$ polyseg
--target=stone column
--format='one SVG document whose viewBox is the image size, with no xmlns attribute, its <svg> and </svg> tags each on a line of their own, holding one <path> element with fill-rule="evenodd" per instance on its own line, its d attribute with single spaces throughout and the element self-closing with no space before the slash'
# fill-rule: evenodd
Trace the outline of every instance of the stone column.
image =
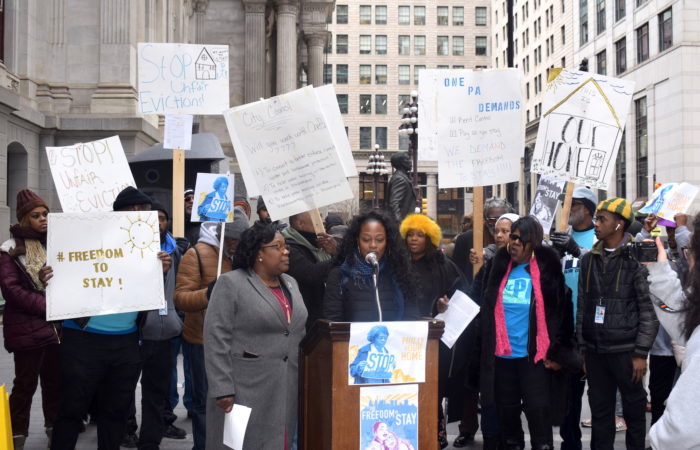
<svg viewBox="0 0 700 450">
<path fill-rule="evenodd" d="M 305 31 L 305 39 L 307 44 L 308 58 L 308 78 L 309 84 L 316 86 L 320 86 L 324 84 L 323 73 L 324 49 L 328 41 L 330 32 L 323 30 L 319 30 L 317 31 Z"/>
<path fill-rule="evenodd" d="M 296 0 L 277 0 L 277 32 L 276 77 L 276 96 L 297 89 L 297 27 L 298 5 Z"/>
<path fill-rule="evenodd" d="M 245 66 L 244 81 L 245 89 L 244 94 L 246 103 L 256 101 L 265 96 L 265 83 L 266 51 L 265 47 L 266 39 L 266 22 L 265 18 L 266 4 L 266 0 L 245 0 L 244 4 L 245 8 Z"/>
<path fill-rule="evenodd" d="M 206 11 L 208 6 L 209 0 L 196 0 L 193 6 L 194 14 L 195 18 L 194 43 L 201 44 L 205 42 L 205 19 Z"/>
<path fill-rule="evenodd" d="M 427 182 L 426 193 L 428 201 L 427 214 L 428 216 L 437 222 L 437 206 L 438 198 L 437 175 L 435 174 L 427 174 Z"/>
</svg>

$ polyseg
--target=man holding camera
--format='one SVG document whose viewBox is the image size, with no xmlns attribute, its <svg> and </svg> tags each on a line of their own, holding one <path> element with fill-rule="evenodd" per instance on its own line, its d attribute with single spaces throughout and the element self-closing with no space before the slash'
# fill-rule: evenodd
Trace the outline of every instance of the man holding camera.
<svg viewBox="0 0 700 450">
<path fill-rule="evenodd" d="M 611 198 L 601 202 L 596 209 L 595 234 L 598 240 L 591 251 L 582 257 L 579 284 L 577 316 L 577 334 L 584 356 L 589 386 L 589 400 L 592 417 L 592 448 L 599 450 L 613 450 L 615 436 L 615 393 L 617 388 L 621 393 L 625 420 L 627 424 L 626 449 L 645 449 L 646 419 L 645 415 L 646 393 L 641 381 L 647 369 L 647 355 L 654 341 L 659 326 L 649 295 L 646 269 L 636 258 L 633 237 L 625 232 L 632 220 L 632 210 L 630 204 L 622 198 Z"/>
</svg>

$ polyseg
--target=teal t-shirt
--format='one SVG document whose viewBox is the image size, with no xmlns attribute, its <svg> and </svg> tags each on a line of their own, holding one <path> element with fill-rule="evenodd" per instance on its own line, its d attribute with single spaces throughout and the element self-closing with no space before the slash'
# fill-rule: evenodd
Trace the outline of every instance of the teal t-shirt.
<svg viewBox="0 0 700 450">
<path fill-rule="evenodd" d="M 574 317 L 574 321 L 576 320 L 577 308 L 578 284 L 580 268 L 579 265 L 579 259 L 567 254 L 562 262 L 564 270 L 565 282 L 568 287 L 572 290 L 572 296 Z M 578 246 L 589 250 L 592 249 L 595 239 L 595 229 L 593 228 L 588 230 L 579 232 L 575 231 L 572 232 L 572 237 Z"/>
<path fill-rule="evenodd" d="M 506 326 L 512 353 L 508 358 L 519 358 L 528 356 L 528 339 L 530 308 L 532 289 L 532 283 L 530 274 L 526 270 L 529 264 L 524 264 L 513 267 L 510 273 L 503 294 L 503 302 Z"/>
<path fill-rule="evenodd" d="M 86 327 L 83 331 L 100 334 L 113 334 L 118 335 L 129 334 L 137 331 L 137 327 L 136 323 L 138 312 L 128 312 L 126 313 L 118 313 L 91 317 Z M 68 328 L 80 330 L 80 327 L 72 320 L 64 321 L 64 326 Z"/>
</svg>

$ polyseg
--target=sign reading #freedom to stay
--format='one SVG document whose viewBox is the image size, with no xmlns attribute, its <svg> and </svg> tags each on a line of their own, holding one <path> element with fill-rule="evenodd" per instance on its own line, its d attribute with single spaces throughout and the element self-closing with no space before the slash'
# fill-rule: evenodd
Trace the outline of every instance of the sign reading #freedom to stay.
<svg viewBox="0 0 700 450">
<path fill-rule="evenodd" d="M 138 59 L 139 113 L 144 114 L 190 114 L 209 115 L 220 114 L 229 107 L 229 50 L 227 45 L 211 45 L 160 43 L 138 43 Z"/>
</svg>

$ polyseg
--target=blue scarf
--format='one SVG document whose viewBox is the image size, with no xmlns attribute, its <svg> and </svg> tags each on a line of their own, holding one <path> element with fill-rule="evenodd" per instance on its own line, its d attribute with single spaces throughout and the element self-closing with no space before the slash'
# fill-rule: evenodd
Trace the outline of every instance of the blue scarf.
<svg viewBox="0 0 700 450">
<path fill-rule="evenodd" d="M 358 251 L 346 259 L 340 266 L 341 278 L 341 291 L 351 279 L 357 285 L 363 285 L 372 286 L 372 280 L 373 270 L 372 266 L 364 261 Z M 394 275 L 393 271 L 384 257 L 379 262 L 379 272 L 378 279 L 385 277 L 389 279 L 392 287 L 393 295 L 393 300 L 397 308 L 397 314 L 398 320 L 402 320 L 404 315 L 405 303 L 404 295 L 397 280 Z"/>
<path fill-rule="evenodd" d="M 177 244 L 175 240 L 171 235 L 171 234 L 166 232 L 165 239 L 165 241 L 161 243 L 161 251 L 163 251 L 171 255 L 176 248 Z"/>
</svg>

